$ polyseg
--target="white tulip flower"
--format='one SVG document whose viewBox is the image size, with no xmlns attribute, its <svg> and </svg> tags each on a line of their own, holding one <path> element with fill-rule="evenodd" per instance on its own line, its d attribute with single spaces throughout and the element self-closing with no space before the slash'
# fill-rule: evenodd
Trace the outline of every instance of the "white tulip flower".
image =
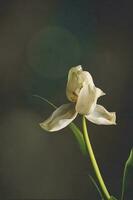
<svg viewBox="0 0 133 200">
<path fill-rule="evenodd" d="M 68 74 L 68 80 L 66 90 L 66 94 L 68 99 L 71 103 L 61 105 L 60 107 L 56 109 L 48 119 L 41 123 L 40 124 L 40 125 L 44 130 L 52 132 L 57 131 L 64 128 L 72 122 L 76 117 L 78 113 L 83 115 L 90 121 L 96 124 L 101 125 L 112 125 L 116 124 L 116 116 L 115 112 L 109 112 L 102 106 L 97 104 L 97 99 L 101 96 L 105 95 L 105 93 L 100 89 L 95 86 L 92 77 L 89 72 L 85 71 L 83 71 L 81 65 L 78 66 L 74 67 L 73 66 L 70 70 Z"/>
</svg>

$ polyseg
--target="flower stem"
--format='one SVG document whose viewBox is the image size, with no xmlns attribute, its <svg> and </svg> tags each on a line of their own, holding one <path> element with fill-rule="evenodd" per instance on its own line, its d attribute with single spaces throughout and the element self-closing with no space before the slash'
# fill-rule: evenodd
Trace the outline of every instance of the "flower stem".
<svg viewBox="0 0 133 200">
<path fill-rule="evenodd" d="M 106 187 L 100 172 L 97 162 L 95 158 L 95 157 L 90 141 L 87 130 L 86 121 L 85 117 L 83 115 L 83 132 L 85 141 L 87 148 L 90 158 L 90 159 L 92 163 L 92 165 L 94 169 L 94 171 L 98 180 L 99 184 L 104 195 L 107 200 L 109 200 L 111 198 L 109 193 Z"/>
</svg>

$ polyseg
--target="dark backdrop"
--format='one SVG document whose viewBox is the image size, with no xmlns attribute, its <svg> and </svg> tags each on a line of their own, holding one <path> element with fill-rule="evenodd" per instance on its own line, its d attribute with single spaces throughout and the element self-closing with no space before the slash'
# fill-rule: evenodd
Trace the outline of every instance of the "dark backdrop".
<svg viewBox="0 0 133 200">
<path fill-rule="evenodd" d="M 133 17 L 132 6 L 129 1 L 113 1 L 109 0 L 101 1 L 94 1 L 70 0 L 65 1 L 47 0 L 1 0 L 0 3 L 0 199 L 78 199 L 83 200 L 90 199 L 94 200 L 100 199 L 88 178 L 91 168 L 89 160 L 83 157 L 74 137 L 70 130 L 66 128 L 57 133 L 50 134 L 42 130 L 39 126 L 39 122 L 47 118 L 53 110 L 51 107 L 39 99 L 32 96 L 33 94 L 37 94 L 49 99 L 58 105 L 68 102 L 65 96 L 65 87 L 69 68 L 80 64 L 92 74 L 96 85 L 105 91 L 107 95 L 98 101 L 109 110 L 117 112 L 117 126 L 97 126 L 88 122 L 88 126 L 89 132 L 96 156 L 109 191 L 119 197 L 121 188 L 123 168 L 126 160 L 133 145 L 133 130 L 132 126 L 133 122 L 133 92 L 132 94 L 133 81 L 132 77 L 133 71 L 133 62 L 132 58 L 133 46 L 132 38 L 133 34 L 133 28 L 132 23 Z M 79 117 L 76 121 L 80 127 L 81 118 Z M 132 199 L 131 195 L 128 199 Z"/>
</svg>

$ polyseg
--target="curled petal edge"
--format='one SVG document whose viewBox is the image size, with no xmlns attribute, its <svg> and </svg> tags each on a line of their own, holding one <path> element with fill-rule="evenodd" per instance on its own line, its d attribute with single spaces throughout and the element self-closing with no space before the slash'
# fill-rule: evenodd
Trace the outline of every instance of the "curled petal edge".
<svg viewBox="0 0 133 200">
<path fill-rule="evenodd" d="M 97 104 L 94 110 L 91 114 L 85 116 L 87 119 L 93 123 L 94 123 L 98 125 L 116 125 L 116 113 L 114 112 L 109 112 L 102 106 Z"/>
</svg>

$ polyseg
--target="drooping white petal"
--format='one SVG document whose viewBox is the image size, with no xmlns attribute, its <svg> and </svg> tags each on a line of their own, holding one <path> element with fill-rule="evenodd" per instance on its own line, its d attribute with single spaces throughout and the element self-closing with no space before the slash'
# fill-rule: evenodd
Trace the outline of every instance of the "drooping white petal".
<svg viewBox="0 0 133 200">
<path fill-rule="evenodd" d="M 97 99 L 101 96 L 105 95 L 105 94 L 101 89 L 97 88 L 93 85 L 93 87 L 89 84 L 90 85 L 84 84 L 83 87 L 80 92 L 77 100 L 76 107 L 76 111 L 81 114 L 87 114 L 92 113 L 95 108 L 97 101 Z"/>
<path fill-rule="evenodd" d="M 57 131 L 64 128 L 65 127 L 74 120 L 77 115 L 77 113 L 76 112 L 73 104 L 63 104 L 63 105 L 56 109 L 48 119 L 41 123 L 40 124 L 40 125 L 44 130 L 52 132 L 55 131 Z"/>
<path fill-rule="evenodd" d="M 93 112 L 88 115 L 86 115 L 86 118 L 90 121 L 96 124 L 101 125 L 115 125 L 116 123 L 116 116 L 115 112 L 108 112 L 104 107 L 100 105 L 96 105 L 96 106 Z"/>
<path fill-rule="evenodd" d="M 75 67 L 72 67 L 70 70 L 68 74 L 68 78 L 66 90 L 66 94 L 68 99 L 73 102 L 76 102 L 81 89 L 82 88 L 84 83 L 88 84 L 89 85 L 91 86 L 89 87 L 93 87 L 94 85 L 92 77 L 90 73 L 86 71 L 83 71 L 81 65 Z"/>
</svg>

